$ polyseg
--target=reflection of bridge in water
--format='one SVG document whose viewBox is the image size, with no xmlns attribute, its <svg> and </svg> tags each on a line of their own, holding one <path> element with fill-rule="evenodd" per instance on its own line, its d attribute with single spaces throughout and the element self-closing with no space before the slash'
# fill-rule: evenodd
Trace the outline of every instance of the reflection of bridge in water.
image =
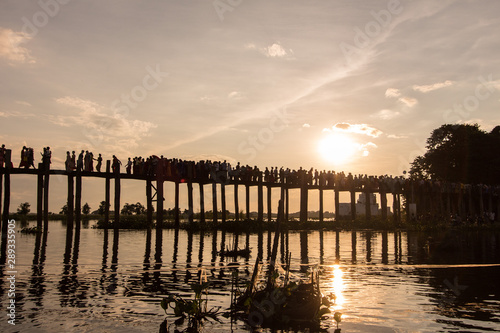
<svg viewBox="0 0 500 333">
<path fill-rule="evenodd" d="M 378 194 L 380 198 L 382 220 L 388 220 L 388 204 L 387 195 L 392 195 L 393 218 L 395 222 L 401 222 L 401 196 L 408 202 L 416 203 L 417 211 L 410 211 L 411 205 L 406 205 L 406 216 L 416 215 L 449 216 L 455 214 L 464 217 L 471 215 L 481 215 L 487 211 L 498 219 L 500 208 L 498 187 L 472 186 L 460 184 L 442 184 L 434 182 L 414 182 L 409 180 L 386 182 L 381 178 L 362 178 L 341 183 L 337 181 L 327 183 L 320 181 L 314 184 L 307 179 L 307 173 L 302 174 L 294 183 L 286 182 L 263 181 L 262 172 L 257 176 L 246 180 L 235 178 L 213 176 L 209 177 L 189 176 L 183 178 L 177 177 L 167 177 L 164 172 L 156 172 L 151 175 L 121 173 L 119 165 L 114 166 L 111 172 L 111 161 L 107 160 L 105 172 L 50 170 L 50 164 L 39 164 L 38 169 L 1 168 L 0 189 L 3 182 L 3 222 L 2 231 L 6 231 L 10 205 L 10 175 L 31 174 L 37 176 L 37 226 L 39 230 L 46 229 L 48 225 L 49 180 L 51 175 L 66 176 L 68 189 L 67 200 L 68 225 L 79 224 L 81 220 L 82 179 L 88 177 L 103 178 L 105 182 L 105 203 L 104 222 L 107 227 L 110 220 L 111 179 L 114 181 L 114 228 L 120 228 L 120 196 L 122 179 L 144 180 L 146 186 L 145 193 L 147 205 L 147 224 L 153 225 L 153 202 L 156 202 L 156 228 L 161 231 L 164 218 L 164 182 L 171 182 L 175 184 L 173 197 L 175 205 L 174 212 L 175 226 L 178 227 L 180 222 L 179 205 L 179 188 L 182 183 L 187 185 L 188 218 L 189 224 L 194 222 L 193 184 L 198 184 L 199 188 L 200 207 L 199 222 L 205 222 L 205 205 L 204 191 L 205 185 L 212 185 L 212 217 L 214 224 L 227 221 L 226 199 L 226 186 L 234 186 L 234 218 L 238 223 L 242 218 L 250 219 L 250 187 L 257 187 L 257 220 L 264 221 L 264 187 L 267 191 L 267 221 L 272 222 L 272 188 L 280 188 L 280 198 L 284 203 L 286 221 L 289 215 L 289 189 L 300 189 L 300 222 L 308 221 L 308 199 L 310 190 L 317 190 L 319 194 L 319 221 L 324 222 L 324 191 L 333 191 L 336 221 L 340 219 L 340 192 L 350 193 L 350 217 L 353 221 L 356 217 L 356 193 L 362 193 L 365 199 L 365 219 L 370 220 L 372 216 L 371 206 L 373 194 Z M 245 194 L 246 216 L 240 217 L 238 191 L 239 186 L 245 186 Z M 10 150 L 6 150 L 5 165 L 10 166 Z M 220 215 L 217 207 L 218 189 L 220 187 L 220 200 L 221 206 Z"/>
</svg>

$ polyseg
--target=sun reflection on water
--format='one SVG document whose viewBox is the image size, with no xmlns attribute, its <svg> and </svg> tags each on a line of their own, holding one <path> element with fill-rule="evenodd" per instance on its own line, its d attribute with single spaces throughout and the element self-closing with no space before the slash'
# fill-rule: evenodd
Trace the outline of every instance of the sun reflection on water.
<svg viewBox="0 0 500 333">
<path fill-rule="evenodd" d="M 343 307 L 342 306 L 345 301 L 345 299 L 343 293 L 345 286 L 344 287 L 343 274 L 344 274 L 339 265 L 333 265 L 333 278 L 331 283 L 333 290 L 334 295 L 335 294 L 336 298 L 335 303 L 332 310 L 337 311 L 342 309 Z"/>
</svg>

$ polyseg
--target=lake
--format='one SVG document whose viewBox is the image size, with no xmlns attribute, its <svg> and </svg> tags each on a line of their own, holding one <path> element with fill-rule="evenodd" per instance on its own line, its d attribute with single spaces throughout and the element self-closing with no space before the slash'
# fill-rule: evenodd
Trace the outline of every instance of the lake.
<svg viewBox="0 0 500 333">
<path fill-rule="evenodd" d="M 270 256 L 273 234 L 241 234 L 164 230 L 161 251 L 155 248 L 155 232 L 122 230 L 117 233 L 91 228 L 97 221 L 83 222 L 81 230 L 68 233 L 64 222 L 50 221 L 47 239 L 29 234 L 16 233 L 15 298 L 9 296 L 11 266 L 1 266 L 0 295 L 3 313 L 0 320 L 0 332 L 157 332 L 165 316 L 159 302 L 167 292 L 193 297 L 189 285 L 205 275 L 212 284 L 208 294 L 208 305 L 228 308 L 230 303 L 232 270 L 238 270 L 240 279 L 250 280 L 255 260 L 260 255 L 266 264 Z M 500 231 L 477 231 L 451 230 L 438 233 L 351 231 L 315 231 L 283 233 L 277 257 L 283 263 L 288 249 L 291 253 L 291 279 L 306 279 L 312 270 L 319 270 L 321 291 L 325 294 L 334 293 L 337 300 L 330 310 L 342 312 L 341 331 L 346 332 L 483 332 L 500 331 Z M 223 323 L 205 324 L 204 332 L 249 332 L 246 322 L 221 318 Z M 241 249 L 248 245 L 251 249 L 250 258 L 223 258 L 217 252 L 236 242 Z M 321 322 L 321 330 L 332 333 L 337 326 L 331 316 Z M 11 299 L 15 300 L 15 326 L 8 323 L 8 306 Z M 18 221 L 16 231 L 22 230 Z"/>
</svg>

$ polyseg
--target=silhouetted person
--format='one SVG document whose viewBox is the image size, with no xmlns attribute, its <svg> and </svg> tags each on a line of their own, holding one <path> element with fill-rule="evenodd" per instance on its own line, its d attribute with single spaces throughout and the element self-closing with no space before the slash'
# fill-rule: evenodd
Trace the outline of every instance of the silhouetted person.
<svg viewBox="0 0 500 333">
<path fill-rule="evenodd" d="M 103 160 L 101 154 L 99 154 L 98 158 L 95 160 L 97 161 L 96 168 L 97 172 L 101 172 L 102 160 Z"/>
</svg>

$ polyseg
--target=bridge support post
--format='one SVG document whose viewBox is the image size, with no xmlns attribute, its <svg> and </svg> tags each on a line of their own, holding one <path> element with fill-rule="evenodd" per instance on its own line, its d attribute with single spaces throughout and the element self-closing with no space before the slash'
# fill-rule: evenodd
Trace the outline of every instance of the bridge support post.
<svg viewBox="0 0 500 333">
<path fill-rule="evenodd" d="M 180 210 L 179 205 L 179 181 L 176 180 L 174 184 L 175 184 L 174 203 L 174 221 L 176 230 L 178 227 L 179 229 L 180 224 L 180 220 L 179 211 Z"/>
<path fill-rule="evenodd" d="M 301 184 L 300 191 L 301 191 L 300 200 L 300 222 L 304 223 L 307 222 L 308 216 L 308 188 L 306 183 L 304 179 Z"/>
<path fill-rule="evenodd" d="M 111 184 L 110 186 L 111 177 L 110 173 L 111 171 L 110 160 L 106 160 L 106 168 L 105 189 L 105 198 L 104 219 L 104 225 L 106 230 L 107 230 L 109 226 L 110 202 L 110 190 Z"/>
<path fill-rule="evenodd" d="M 340 212 L 340 200 L 339 195 L 340 197 L 339 185 L 337 184 L 335 184 L 334 191 L 334 199 L 335 217 L 335 221 L 339 221 L 341 219 Z"/>
<path fill-rule="evenodd" d="M 351 210 L 351 218 L 353 222 L 356 218 L 356 202 L 355 195 L 356 193 L 354 188 L 351 188 L 350 192 Z"/>
<path fill-rule="evenodd" d="M 324 205 L 323 200 L 324 202 L 324 196 L 323 189 L 322 185 L 320 185 L 319 192 L 319 222 L 322 223 L 324 222 Z"/>
<path fill-rule="evenodd" d="M 146 181 L 146 205 L 147 223 L 149 235 L 150 238 L 150 229 L 153 223 L 153 215 L 152 194 L 152 182 L 148 175 L 148 179 Z"/>
<path fill-rule="evenodd" d="M 245 184 L 246 198 L 246 219 L 249 220 L 250 218 L 250 189 L 249 184 Z"/>
<path fill-rule="evenodd" d="M 263 190 L 262 175 L 259 175 L 258 180 L 258 221 L 261 222 L 263 221 L 263 213 L 264 209 L 263 198 Z"/>
<path fill-rule="evenodd" d="M 201 181 L 199 184 L 200 200 L 200 223 L 205 223 L 205 216 L 204 197 L 204 185 Z"/>
<path fill-rule="evenodd" d="M 193 185 L 191 180 L 189 180 L 187 184 L 188 196 L 188 221 L 190 224 L 193 223 L 194 216 L 193 199 Z"/>
<path fill-rule="evenodd" d="M 212 205 L 213 219 L 213 223 L 217 225 L 218 217 L 217 196 L 217 186 L 216 179 L 213 179 L 212 186 Z"/>
<path fill-rule="evenodd" d="M 221 209 L 222 213 L 221 215 L 222 223 L 225 223 L 226 221 L 227 216 L 226 215 L 226 201 L 225 186 L 224 182 L 221 182 Z"/>
<path fill-rule="evenodd" d="M 386 221 L 387 219 L 387 196 L 386 189 L 383 187 L 386 185 L 382 184 L 381 185 L 380 195 L 381 201 L 381 213 L 382 221 Z"/>
<path fill-rule="evenodd" d="M 271 223 L 272 219 L 272 188 L 269 184 L 267 187 L 267 207 L 268 223 Z"/>
<path fill-rule="evenodd" d="M 69 173 L 68 174 L 68 179 L 67 184 L 68 184 L 67 205 L 67 227 L 69 228 L 73 228 L 74 220 L 74 178 L 71 172 Z"/>
<path fill-rule="evenodd" d="M 75 199 L 75 216 L 76 228 L 79 229 L 81 224 L 81 214 L 82 208 L 81 204 L 82 188 L 82 178 L 81 171 L 77 169 L 76 176 Z"/>
<path fill-rule="evenodd" d="M 43 195 L 43 210 L 44 224 L 43 229 L 44 227 L 44 232 L 48 232 L 48 224 L 49 202 L 49 181 L 50 163 L 47 161 L 48 162 L 44 164 L 44 174 Z"/>
<path fill-rule="evenodd" d="M 2 233 L 2 252 L 3 256 L 6 252 L 7 246 L 9 212 L 10 206 L 10 177 L 11 157 L 10 150 L 6 150 L 5 159 L 5 169 L 3 170 L 4 176 L 4 185 L 3 183 L 4 189 L 3 204 L 2 225 L 1 229 Z M 5 257 L 2 258 L 2 263 L 5 263 Z M 0 192 L 2 190 L 0 186 Z"/>
<path fill-rule="evenodd" d="M 41 231 L 43 227 L 43 164 L 39 162 L 38 166 L 37 175 L 37 228 L 40 232 Z"/>
<path fill-rule="evenodd" d="M 114 228 L 115 230 L 119 229 L 120 223 L 120 197 L 121 193 L 120 172 L 120 165 L 118 164 L 113 167 L 114 171 L 115 192 L 114 193 Z"/>
<path fill-rule="evenodd" d="M 238 189 L 238 184 L 239 183 L 235 182 L 234 187 L 234 198 L 235 216 L 235 221 L 238 222 L 239 222 L 239 206 Z"/>
</svg>

